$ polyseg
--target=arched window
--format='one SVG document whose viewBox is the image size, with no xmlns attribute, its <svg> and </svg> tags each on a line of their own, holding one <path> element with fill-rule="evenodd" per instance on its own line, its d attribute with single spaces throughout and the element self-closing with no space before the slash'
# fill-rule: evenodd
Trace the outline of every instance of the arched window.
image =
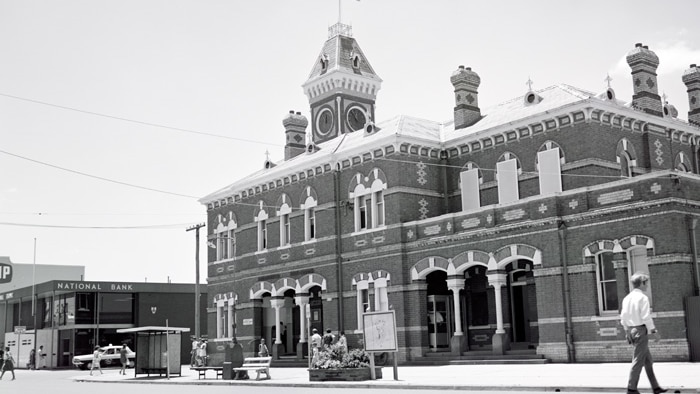
<svg viewBox="0 0 700 394">
<path fill-rule="evenodd" d="M 623 137 L 618 143 L 616 151 L 616 161 L 620 164 L 621 174 L 624 177 L 633 177 L 633 168 L 637 166 L 637 156 L 633 146 L 629 140 Z"/>
<path fill-rule="evenodd" d="M 229 211 L 227 216 L 219 215 L 218 219 L 219 223 L 215 231 L 216 233 L 216 260 L 221 261 L 235 258 L 236 250 L 236 245 L 235 230 L 237 227 L 237 223 L 233 212 Z"/>
<path fill-rule="evenodd" d="M 316 236 L 316 214 L 315 210 L 318 205 L 318 201 L 316 192 L 311 186 L 307 186 L 302 194 L 301 199 L 302 202 L 300 207 L 304 212 L 304 242 L 315 240 Z"/>
<path fill-rule="evenodd" d="M 280 247 L 285 247 L 291 245 L 291 230 L 290 215 L 292 211 L 291 204 L 291 200 L 287 194 L 283 194 L 278 198 L 277 209 L 276 215 L 280 218 L 279 226 L 280 243 Z"/>
<path fill-rule="evenodd" d="M 692 170 L 692 166 L 690 158 L 683 152 L 679 152 L 676 156 L 674 162 L 674 168 L 679 171 L 684 172 L 691 172 Z"/>
<path fill-rule="evenodd" d="M 539 173 L 540 194 L 543 195 L 547 194 L 558 193 L 562 191 L 562 186 L 561 167 L 565 162 L 564 154 L 558 144 L 552 141 L 547 141 L 539 148 L 536 160 L 536 168 Z"/>
<path fill-rule="evenodd" d="M 255 215 L 254 220 L 257 224 L 257 251 L 261 252 L 266 250 L 268 246 L 267 227 L 268 214 L 264 208 L 264 202 L 260 200 L 259 207 Z"/>
<path fill-rule="evenodd" d="M 349 193 L 349 197 L 353 203 L 355 227 L 355 232 L 357 232 L 385 226 L 385 215 L 384 192 L 387 188 L 386 178 L 383 172 L 379 169 L 375 168 L 365 177 L 358 173 L 353 178 L 350 184 Z"/>
<path fill-rule="evenodd" d="M 498 185 L 498 189 L 499 205 L 519 200 L 519 194 L 518 177 L 522 172 L 522 168 L 519 159 L 515 155 L 510 152 L 506 152 L 501 155 L 497 161 L 496 170 L 496 178 Z"/>
<path fill-rule="evenodd" d="M 480 185 L 483 184 L 483 175 L 481 170 L 475 162 L 467 162 L 463 167 L 460 173 L 459 183 L 461 192 L 462 210 L 465 211 L 473 209 L 478 209 L 480 206 Z"/>
</svg>

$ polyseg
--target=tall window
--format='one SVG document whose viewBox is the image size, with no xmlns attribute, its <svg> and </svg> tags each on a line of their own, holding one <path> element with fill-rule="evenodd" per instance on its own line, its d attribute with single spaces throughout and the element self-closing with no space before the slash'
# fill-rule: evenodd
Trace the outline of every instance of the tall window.
<svg viewBox="0 0 700 394">
<path fill-rule="evenodd" d="M 217 260 L 222 260 L 228 258 L 228 242 L 226 232 L 217 232 Z"/>
<path fill-rule="evenodd" d="M 306 210 L 305 217 L 306 221 L 305 236 L 305 240 L 307 241 L 315 239 L 316 230 L 315 217 L 315 208 L 310 208 Z"/>
<path fill-rule="evenodd" d="M 617 290 L 617 284 L 613 262 L 613 252 L 604 252 L 597 255 L 597 271 L 598 281 L 599 303 L 602 312 L 613 311 L 617 312 L 619 304 Z"/>
<path fill-rule="evenodd" d="M 257 223 L 257 251 L 261 252 L 266 250 L 268 246 L 267 229 L 267 222 L 268 216 L 267 212 L 263 208 L 264 204 L 262 200 L 259 203 L 260 207 L 254 219 Z"/>
<path fill-rule="evenodd" d="M 554 193 L 558 193 L 562 191 L 561 167 L 565 161 L 563 153 L 557 144 L 552 141 L 546 141 L 540 148 L 537 155 L 536 165 L 539 175 L 540 194 L 545 195 Z"/>
<path fill-rule="evenodd" d="M 280 246 L 286 246 L 290 245 L 290 225 L 289 214 L 285 214 L 280 216 Z"/>
<path fill-rule="evenodd" d="M 358 214 L 359 216 L 357 221 L 356 230 L 357 231 L 363 230 L 369 228 L 368 218 L 367 213 L 367 196 L 360 196 L 355 200 L 357 201 L 356 205 Z"/>
<path fill-rule="evenodd" d="M 235 258 L 236 248 L 236 244 L 235 231 L 233 230 L 229 230 L 227 234 L 228 250 L 228 258 L 231 259 Z"/>
<path fill-rule="evenodd" d="M 387 188 L 386 178 L 382 171 L 375 167 L 366 177 L 358 173 L 352 179 L 349 190 L 349 197 L 353 204 L 354 218 L 355 224 L 354 228 L 355 232 L 381 227 L 385 226 L 386 220 L 385 216 L 386 212 L 384 198 L 384 192 Z"/>
<path fill-rule="evenodd" d="M 649 274 L 649 269 L 647 255 L 647 249 L 643 247 L 638 247 L 629 250 L 627 254 L 629 259 L 628 263 L 628 273 L 630 277 L 637 272 L 644 272 Z M 651 275 L 645 293 L 649 297 L 650 306 L 653 307 L 652 288 Z"/>
<path fill-rule="evenodd" d="M 622 138 L 618 143 L 616 151 L 616 161 L 620 164 L 621 174 L 624 177 L 633 177 L 633 167 L 637 166 L 636 159 L 636 153 L 633 146 L 631 142 L 625 138 Z"/>
<path fill-rule="evenodd" d="M 383 191 L 379 190 L 373 194 L 372 203 L 373 211 L 372 209 L 373 217 L 372 217 L 375 227 L 379 227 L 384 225 L 384 214 L 385 216 L 384 207 L 384 202 Z"/>
</svg>

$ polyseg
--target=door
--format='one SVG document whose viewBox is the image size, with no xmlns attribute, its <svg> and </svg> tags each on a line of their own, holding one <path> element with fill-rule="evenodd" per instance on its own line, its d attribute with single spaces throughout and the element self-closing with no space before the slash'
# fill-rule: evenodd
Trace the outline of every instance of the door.
<svg viewBox="0 0 700 394">
<path fill-rule="evenodd" d="M 450 296 L 446 295 L 430 295 L 428 298 L 427 312 L 428 310 L 428 329 L 430 340 L 430 347 L 432 351 L 449 351 L 450 347 L 452 320 Z"/>
<path fill-rule="evenodd" d="M 700 361 L 700 296 L 694 296 L 685 298 L 687 322 L 686 321 L 688 339 L 690 347 L 690 360 L 695 362 Z"/>
<path fill-rule="evenodd" d="M 528 348 L 530 340 L 530 317 L 527 279 L 532 276 L 530 271 L 522 270 L 517 270 L 510 273 L 510 297 L 512 330 L 511 335 L 511 341 L 515 348 L 521 347 Z"/>
</svg>

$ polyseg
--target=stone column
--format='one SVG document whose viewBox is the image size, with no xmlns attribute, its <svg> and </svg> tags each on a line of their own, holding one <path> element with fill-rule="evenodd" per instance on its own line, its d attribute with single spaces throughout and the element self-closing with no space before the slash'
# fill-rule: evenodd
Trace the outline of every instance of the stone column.
<svg viewBox="0 0 700 394">
<path fill-rule="evenodd" d="M 453 314 L 455 321 L 455 331 L 451 339 L 451 353 L 460 356 L 466 342 L 462 329 L 462 321 L 460 299 L 459 294 L 460 290 L 464 289 L 465 281 L 463 277 L 449 277 L 447 280 L 447 287 L 453 292 L 454 309 Z"/>
<path fill-rule="evenodd" d="M 307 320 L 306 315 L 306 308 L 309 303 L 309 294 L 299 294 L 295 296 L 295 302 L 300 308 L 300 338 L 296 348 L 297 360 L 303 360 L 304 356 L 308 354 L 307 341 L 307 328 L 306 324 Z"/>
<path fill-rule="evenodd" d="M 274 344 L 272 344 L 272 354 L 275 359 L 279 359 L 281 354 L 284 349 L 281 339 L 280 314 L 280 310 L 284 305 L 284 297 L 272 297 L 270 301 L 271 307 L 275 308 L 275 323 L 276 331 L 275 335 Z"/>
<path fill-rule="evenodd" d="M 493 354 L 504 354 L 508 347 L 508 342 L 503 322 L 503 309 L 501 288 L 506 285 L 506 273 L 493 272 L 495 273 L 487 273 L 487 277 L 490 285 L 494 287 L 496 308 L 497 328 L 492 340 L 493 350 Z"/>
</svg>

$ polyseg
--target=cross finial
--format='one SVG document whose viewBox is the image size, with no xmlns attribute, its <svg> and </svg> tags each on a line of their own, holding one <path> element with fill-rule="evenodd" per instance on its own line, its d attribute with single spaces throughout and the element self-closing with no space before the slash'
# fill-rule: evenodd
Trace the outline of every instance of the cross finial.
<svg viewBox="0 0 700 394">
<path fill-rule="evenodd" d="M 608 73 L 606 78 L 604 80 L 607 84 L 608 88 L 611 88 L 611 81 L 614 80 L 610 77 L 609 73 Z"/>
<path fill-rule="evenodd" d="M 530 77 L 529 75 L 528 78 L 528 79 L 526 83 L 528 86 L 529 91 L 532 91 L 532 86 L 533 82 Z"/>
<path fill-rule="evenodd" d="M 662 95 L 662 100 L 663 104 L 668 104 L 667 97 L 668 99 L 668 97 L 665 92 L 665 90 Z"/>
<path fill-rule="evenodd" d="M 270 157 L 269 149 L 268 151 L 267 149 L 265 153 L 266 157 L 266 161 L 269 161 Z"/>
</svg>

